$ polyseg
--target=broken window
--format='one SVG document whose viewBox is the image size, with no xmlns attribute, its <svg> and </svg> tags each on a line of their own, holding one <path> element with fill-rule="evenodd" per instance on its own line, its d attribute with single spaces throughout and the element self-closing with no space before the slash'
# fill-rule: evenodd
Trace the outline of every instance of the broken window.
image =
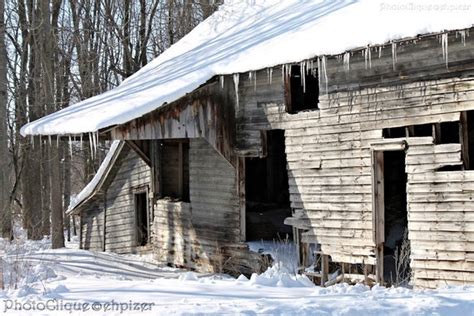
<svg viewBox="0 0 474 316">
<path fill-rule="evenodd" d="M 161 176 L 160 180 L 162 181 L 161 188 L 161 197 L 165 197 L 182 201 L 189 202 L 189 142 L 182 140 L 168 140 L 163 142 L 162 141 L 161 156 Z"/>
<path fill-rule="evenodd" d="M 287 112 L 293 114 L 301 111 L 318 109 L 319 97 L 319 82 L 317 74 L 314 70 L 311 69 L 305 70 L 303 74 L 301 72 L 301 66 L 299 65 L 292 65 L 290 73 L 285 82 L 285 88 Z"/>
<path fill-rule="evenodd" d="M 148 243 L 149 237 L 148 204 L 147 192 L 134 193 L 134 199 L 136 218 L 137 246 L 144 246 Z"/>
</svg>

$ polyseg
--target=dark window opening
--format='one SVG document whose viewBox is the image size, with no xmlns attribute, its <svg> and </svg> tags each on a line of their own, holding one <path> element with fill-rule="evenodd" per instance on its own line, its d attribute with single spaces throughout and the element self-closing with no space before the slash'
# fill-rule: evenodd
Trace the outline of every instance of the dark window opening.
<svg viewBox="0 0 474 316">
<path fill-rule="evenodd" d="M 172 140 L 162 142 L 161 155 L 161 179 L 162 183 L 161 188 L 162 192 L 161 197 L 180 201 L 189 202 L 189 143 L 186 141 L 170 141 Z"/>
<path fill-rule="evenodd" d="M 148 243 L 149 235 L 148 213 L 147 192 L 139 193 L 134 194 L 136 218 L 137 240 L 137 246 L 144 246 Z"/>
<path fill-rule="evenodd" d="M 422 124 L 420 125 L 415 125 L 411 126 L 408 128 L 409 132 L 409 137 L 429 137 L 433 136 L 433 124 Z"/>
<path fill-rule="evenodd" d="M 285 87 L 287 110 L 288 113 L 293 114 L 301 111 L 318 109 L 319 97 L 319 82 L 317 72 L 311 69 L 302 74 L 300 65 L 293 65 L 291 68 L 291 73 L 286 80 Z"/>
<path fill-rule="evenodd" d="M 246 180 L 245 188 L 246 196 L 246 234 L 247 240 L 282 240 L 288 237 L 292 240 L 292 227 L 284 224 L 285 218 L 292 216 L 290 204 L 286 154 L 285 155 L 284 131 L 280 130 L 267 131 L 267 156 L 264 158 L 246 158 L 245 166 L 246 172 L 245 176 Z"/>
<path fill-rule="evenodd" d="M 439 123 L 435 125 L 436 133 L 436 144 L 448 144 L 455 143 L 459 144 L 460 142 L 460 125 L 458 121 L 454 122 L 445 122 Z"/>
<path fill-rule="evenodd" d="M 435 144 L 443 144 L 460 143 L 460 125 L 458 121 L 454 122 L 445 122 L 433 124 L 424 124 L 407 126 L 391 128 L 387 128 L 383 129 L 383 138 L 400 138 L 407 137 L 434 137 L 435 141 Z"/>
<path fill-rule="evenodd" d="M 406 128 L 404 127 L 396 127 L 394 128 L 387 128 L 383 129 L 383 137 L 386 138 L 401 138 L 406 137 Z"/>
<path fill-rule="evenodd" d="M 407 175 L 405 169 L 405 152 L 401 151 L 386 151 L 383 156 L 384 162 L 383 180 L 384 186 L 384 250 L 383 254 L 384 270 L 384 280 L 390 284 L 401 285 L 408 284 L 410 273 L 409 258 L 406 259 L 405 265 L 402 269 L 397 271 L 395 260 L 395 256 L 401 257 L 410 253 L 408 237 L 407 200 L 407 193 L 406 189 L 407 181 Z"/>
</svg>

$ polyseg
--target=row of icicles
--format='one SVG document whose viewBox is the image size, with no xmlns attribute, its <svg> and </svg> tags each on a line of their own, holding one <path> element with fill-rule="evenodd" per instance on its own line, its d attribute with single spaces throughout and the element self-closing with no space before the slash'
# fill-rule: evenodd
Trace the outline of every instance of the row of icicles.
<svg viewBox="0 0 474 316">
<path fill-rule="evenodd" d="M 328 79 L 326 65 L 327 57 L 325 56 L 316 58 L 318 76 L 325 86 L 325 92 L 328 93 Z M 382 49 L 385 47 L 381 45 L 376 47 L 372 47 L 368 46 L 364 49 L 361 52 L 365 59 L 365 69 L 372 69 L 372 53 L 374 49 L 380 59 L 382 56 Z M 437 36 L 441 44 L 443 56 L 446 64 L 446 68 L 448 68 L 448 33 L 443 33 Z M 301 61 L 300 64 L 301 74 L 307 74 L 312 73 L 313 77 L 315 74 L 314 59 Z M 350 72 L 350 57 L 355 54 L 353 50 L 337 56 L 337 60 L 342 60 L 345 72 Z M 393 70 L 396 71 L 397 57 L 397 43 L 392 41 L 391 45 L 392 63 Z M 291 75 L 291 71 L 293 64 L 284 64 L 281 66 L 283 83 L 286 77 Z M 468 30 L 461 30 L 456 32 L 456 38 L 460 37 L 461 43 L 465 46 L 466 44 L 466 37 L 470 35 Z M 237 101 L 237 105 L 239 101 L 238 88 L 240 80 L 240 73 L 233 74 L 233 79 Z M 255 92 L 257 88 L 257 71 L 249 71 L 249 80 L 253 82 Z M 273 77 L 273 67 L 267 68 L 267 75 L 268 83 L 272 85 Z M 305 76 L 301 75 L 301 83 L 303 87 L 303 91 L 306 91 L 306 87 Z M 222 88 L 224 88 L 224 76 L 220 76 L 220 83 Z M 417 43 L 417 39 L 413 39 L 412 43 Z"/>
<path fill-rule="evenodd" d="M 328 93 L 328 80 L 326 64 L 327 58 L 326 56 L 316 58 L 317 68 L 317 75 L 323 82 L 325 86 L 325 92 Z M 365 69 L 372 69 L 372 49 L 378 51 L 378 58 L 382 58 L 382 52 L 383 46 L 373 47 L 367 46 L 367 48 L 363 49 L 362 53 L 365 58 Z M 314 65 L 315 59 L 300 61 L 300 73 L 316 75 Z M 442 47 L 443 57 L 448 69 L 448 33 L 441 33 L 438 37 Z M 94 158 L 97 152 L 99 137 L 98 132 L 88 133 L 92 159 Z M 353 52 L 345 52 L 344 54 L 337 56 L 337 60 L 342 60 L 345 72 L 350 72 L 350 57 L 355 53 Z M 70 155 L 72 155 L 73 142 L 79 142 L 81 151 L 83 148 L 83 137 L 81 133 L 79 136 L 63 136 L 68 138 Z M 235 73 L 233 77 L 237 106 L 239 103 L 239 91 L 240 73 Z M 291 72 L 293 64 L 282 64 L 282 81 L 284 82 L 285 78 L 291 76 Z M 396 70 L 397 56 L 397 43 L 392 41 L 391 46 L 393 70 Z M 456 32 L 456 38 L 460 38 L 462 44 L 466 46 L 466 37 L 470 35 L 468 30 L 461 30 Z M 256 92 L 257 86 L 257 71 L 249 71 L 249 80 L 254 82 L 254 89 Z M 269 84 L 272 84 L 273 78 L 273 67 L 267 68 L 267 76 Z M 306 85 L 305 76 L 301 74 L 301 84 L 303 87 L 303 91 L 306 91 Z M 221 87 L 224 88 L 224 76 L 220 76 Z M 50 146 L 53 143 L 50 134 L 47 139 Z M 57 136 L 56 141 L 58 148 L 59 146 L 60 136 Z M 31 140 L 32 145 L 34 146 L 34 138 L 32 135 Z M 417 40 L 411 41 L 416 44 Z"/>
<path fill-rule="evenodd" d="M 73 143 L 79 142 L 81 151 L 83 148 L 83 142 L 84 142 L 82 133 L 81 135 L 75 136 L 59 136 L 61 135 L 56 136 L 56 146 L 59 147 L 59 144 L 62 138 L 67 140 L 68 142 L 70 155 L 72 156 L 73 150 Z M 92 133 L 86 133 L 88 134 L 91 156 L 92 160 L 96 157 L 97 149 L 98 151 L 99 135 L 97 131 Z M 47 141 L 50 147 L 52 144 L 52 135 L 47 135 Z M 34 149 L 35 143 L 35 137 L 31 135 L 30 141 Z"/>
</svg>

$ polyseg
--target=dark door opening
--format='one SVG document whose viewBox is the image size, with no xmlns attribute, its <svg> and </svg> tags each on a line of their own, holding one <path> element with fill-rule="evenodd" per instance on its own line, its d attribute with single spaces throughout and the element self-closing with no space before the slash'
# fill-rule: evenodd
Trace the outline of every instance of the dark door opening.
<svg viewBox="0 0 474 316">
<path fill-rule="evenodd" d="M 288 176 L 286 167 L 287 163 L 285 149 L 284 130 L 272 130 L 267 132 L 267 156 L 264 158 L 246 158 L 245 190 L 246 194 L 246 235 L 247 240 L 276 240 L 288 238 L 292 240 L 292 227 L 284 224 L 284 219 L 291 216 L 289 193 Z"/>
<path fill-rule="evenodd" d="M 381 189 L 377 197 L 378 200 L 376 204 L 379 208 L 376 215 L 379 219 L 375 227 L 376 232 L 379 236 L 379 254 L 377 260 L 379 260 L 378 268 L 380 276 L 384 280 L 378 280 L 390 285 L 404 285 L 408 284 L 411 273 L 409 263 L 410 249 L 408 235 L 407 190 L 406 192 L 407 176 L 405 169 L 405 151 L 385 151 L 377 154 L 378 160 L 383 159 L 383 162 L 378 161 L 377 165 L 382 166 L 378 177 L 379 185 L 383 183 L 383 190 Z"/>
<path fill-rule="evenodd" d="M 139 193 L 134 194 L 135 202 L 137 236 L 137 246 L 145 246 L 148 242 L 149 236 L 148 213 L 147 192 Z"/>
</svg>

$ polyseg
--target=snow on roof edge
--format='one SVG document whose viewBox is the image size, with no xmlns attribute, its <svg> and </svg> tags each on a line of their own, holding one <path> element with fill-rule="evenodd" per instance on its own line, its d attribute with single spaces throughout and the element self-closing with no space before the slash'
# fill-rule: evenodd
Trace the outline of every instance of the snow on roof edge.
<svg viewBox="0 0 474 316">
<path fill-rule="evenodd" d="M 95 132 L 114 125 L 123 124 L 168 104 L 191 92 L 215 76 L 246 72 L 309 59 L 318 56 L 339 54 L 368 45 L 379 45 L 420 35 L 470 28 L 474 25 L 474 11 L 471 4 L 466 11 L 435 11 L 425 14 L 396 6 L 397 2 L 386 1 L 324 0 L 317 1 L 275 0 L 228 1 L 214 14 L 158 57 L 126 80 L 118 87 L 30 123 L 21 128 L 21 135 L 63 135 Z M 416 3 L 428 11 L 428 5 L 445 3 L 439 0 L 421 0 Z M 463 0 L 452 0 L 450 8 L 467 3 Z M 351 33 L 345 30 L 343 25 L 351 25 Z"/>
</svg>

